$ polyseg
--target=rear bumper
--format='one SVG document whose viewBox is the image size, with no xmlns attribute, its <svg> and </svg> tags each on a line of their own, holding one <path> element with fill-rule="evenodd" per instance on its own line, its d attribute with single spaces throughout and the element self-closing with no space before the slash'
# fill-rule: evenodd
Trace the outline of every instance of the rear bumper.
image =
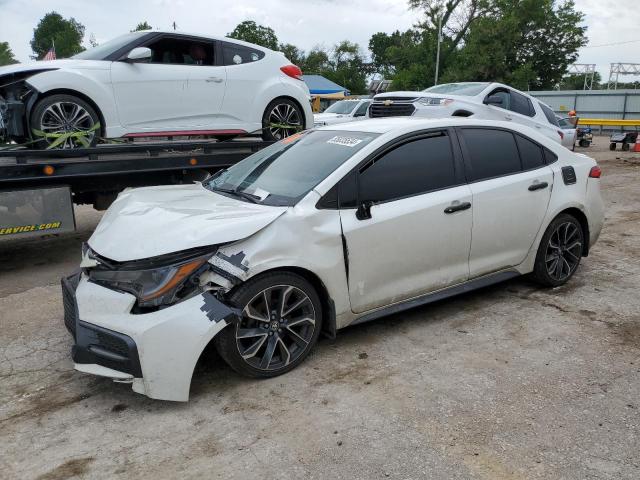
<svg viewBox="0 0 640 480">
<path fill-rule="evenodd" d="M 236 312 L 207 292 L 156 312 L 145 314 L 130 314 L 136 299 L 132 295 L 112 290 L 88 281 L 85 275 L 77 274 L 62 280 L 62 286 L 65 311 L 64 324 L 74 337 L 72 356 L 76 370 L 110 378 L 118 382 L 132 383 L 133 390 L 155 399 L 178 401 L 187 401 L 193 370 L 202 351 L 215 335 L 235 319 Z"/>
</svg>

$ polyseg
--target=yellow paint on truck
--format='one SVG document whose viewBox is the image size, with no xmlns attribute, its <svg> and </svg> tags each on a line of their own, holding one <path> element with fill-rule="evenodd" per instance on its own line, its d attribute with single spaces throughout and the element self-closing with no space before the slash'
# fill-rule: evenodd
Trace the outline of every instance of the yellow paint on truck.
<svg viewBox="0 0 640 480">
<path fill-rule="evenodd" d="M 32 232 L 37 231 L 45 231 L 50 230 L 57 229 L 61 227 L 62 223 L 58 221 L 59 222 L 53 222 L 47 223 L 26 225 L 10 227 L 0 227 L 0 236 L 7 235 L 11 235 L 15 234 Z"/>
</svg>

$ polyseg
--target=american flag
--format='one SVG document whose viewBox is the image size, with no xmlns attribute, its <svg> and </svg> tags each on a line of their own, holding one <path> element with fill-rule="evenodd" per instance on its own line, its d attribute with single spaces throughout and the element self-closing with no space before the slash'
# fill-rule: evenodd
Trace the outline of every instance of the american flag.
<svg viewBox="0 0 640 480">
<path fill-rule="evenodd" d="M 51 60 L 56 60 L 56 58 L 55 47 L 50 48 L 43 59 L 44 61 Z"/>
</svg>

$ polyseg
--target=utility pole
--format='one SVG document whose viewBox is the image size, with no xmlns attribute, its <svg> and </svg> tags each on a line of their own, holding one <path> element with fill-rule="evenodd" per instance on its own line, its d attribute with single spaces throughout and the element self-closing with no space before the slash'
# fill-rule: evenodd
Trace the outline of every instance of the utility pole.
<svg viewBox="0 0 640 480">
<path fill-rule="evenodd" d="M 442 28 L 441 22 L 442 20 L 442 16 L 441 14 L 438 18 L 437 49 L 436 61 L 435 72 L 435 83 L 433 84 L 437 85 L 438 83 L 439 69 L 440 47 L 442 36 L 441 32 Z"/>
</svg>

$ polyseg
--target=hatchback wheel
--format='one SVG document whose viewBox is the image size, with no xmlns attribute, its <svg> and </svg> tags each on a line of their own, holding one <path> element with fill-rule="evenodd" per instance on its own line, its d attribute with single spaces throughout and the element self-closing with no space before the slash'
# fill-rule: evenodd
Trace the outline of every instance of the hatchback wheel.
<svg viewBox="0 0 640 480">
<path fill-rule="evenodd" d="M 97 143 L 100 133 L 99 118 L 94 109 L 86 101 L 71 95 L 61 94 L 46 97 L 36 103 L 31 116 L 31 123 L 34 139 L 39 140 L 35 145 L 39 148 L 53 148 L 68 149 L 93 146 Z"/>
<path fill-rule="evenodd" d="M 277 141 L 288 137 L 303 130 L 305 125 L 304 118 L 304 114 L 300 107 L 294 102 L 285 98 L 279 98 L 271 102 L 267 107 L 263 115 L 262 124 L 262 136 L 265 141 Z"/>
<path fill-rule="evenodd" d="M 289 371 L 301 363 L 308 354 L 317 340 L 320 332 L 322 315 L 320 300 L 312 285 L 302 277 L 294 274 L 282 272 L 261 275 L 241 286 L 232 294 L 230 302 L 241 310 L 242 316 L 239 321 L 223 330 L 216 338 L 216 348 L 224 360 L 236 371 L 249 377 L 273 377 Z"/>
<path fill-rule="evenodd" d="M 582 255 L 584 243 L 584 237 L 582 227 L 576 218 L 567 214 L 561 214 L 552 221 L 545 233 L 538 249 L 534 271 L 534 278 L 544 285 L 553 287 L 562 285 L 568 281 L 578 268 Z"/>
</svg>

